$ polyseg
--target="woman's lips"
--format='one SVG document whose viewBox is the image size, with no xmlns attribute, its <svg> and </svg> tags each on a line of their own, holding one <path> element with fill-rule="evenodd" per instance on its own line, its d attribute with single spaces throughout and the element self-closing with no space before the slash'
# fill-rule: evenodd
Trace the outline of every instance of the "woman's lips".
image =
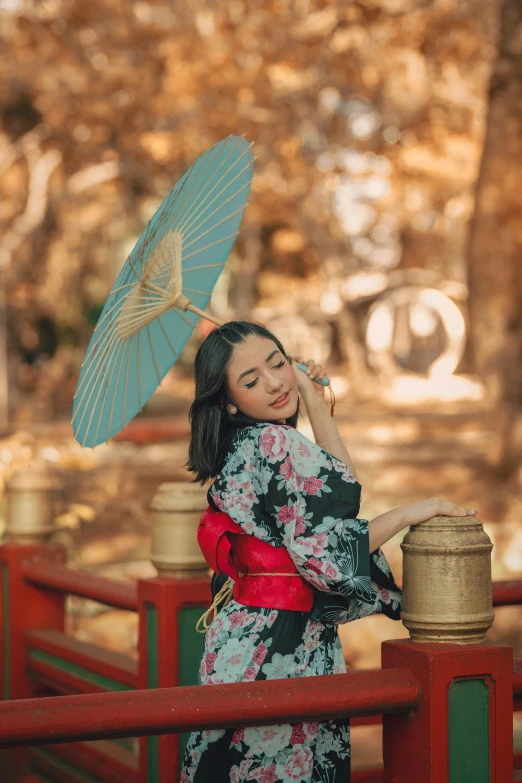
<svg viewBox="0 0 522 783">
<path fill-rule="evenodd" d="M 280 407 L 284 405 L 288 402 L 289 397 L 289 393 L 288 391 L 280 402 L 270 404 L 271 407 L 276 407 L 276 408 Z"/>
</svg>

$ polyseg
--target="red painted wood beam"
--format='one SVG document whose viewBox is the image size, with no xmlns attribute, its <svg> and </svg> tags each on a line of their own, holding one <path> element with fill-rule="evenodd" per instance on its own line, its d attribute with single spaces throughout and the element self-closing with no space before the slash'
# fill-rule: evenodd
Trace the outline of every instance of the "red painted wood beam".
<svg viewBox="0 0 522 783">
<path fill-rule="evenodd" d="M 421 693 L 419 684 L 406 668 L 391 669 L 311 677 L 304 684 L 302 678 L 221 685 L 163 688 L 115 693 L 49 697 L 0 703 L 0 748 L 71 741 L 191 731 L 199 729 L 216 729 L 308 720 L 326 720 L 330 718 L 411 710 L 418 704 Z"/>
<path fill-rule="evenodd" d="M 25 580 L 22 575 L 23 564 L 29 557 L 37 557 L 52 562 L 52 566 L 58 566 L 65 562 L 66 554 L 65 547 L 57 544 L 22 545 L 13 542 L 0 546 L 0 653 L 0 698 L 7 700 L 30 698 L 33 694 L 32 687 L 26 667 L 27 653 L 25 636 L 28 630 L 53 629 L 63 632 L 65 620 L 65 596 L 59 593 L 39 589 Z M 18 780 L 26 766 L 27 751 L 21 748 L 10 753 L 7 760 L 0 760 L 0 779 Z"/>
<path fill-rule="evenodd" d="M 34 649 L 46 653 L 74 665 L 127 685 L 132 688 L 138 688 L 138 663 L 127 656 L 105 649 L 97 645 L 84 642 L 67 636 L 59 632 L 50 630 L 44 630 L 26 633 L 26 638 L 29 657 Z"/>
<path fill-rule="evenodd" d="M 67 696 L 77 695 L 85 692 L 80 682 L 70 683 L 69 681 L 65 682 L 59 677 L 39 671 L 32 669 L 32 667 L 28 667 L 28 674 L 34 685 L 34 696 L 40 698 L 60 695 Z M 93 690 L 89 692 L 107 692 L 107 691 L 99 689 Z"/>
<path fill-rule="evenodd" d="M 53 760 L 47 757 L 47 751 L 44 749 L 36 748 L 31 750 L 30 754 L 33 768 L 30 773 L 26 773 L 25 778 L 22 778 L 22 783 L 49 783 L 50 780 L 53 783 L 78 783 L 78 776 L 72 776 L 70 770 L 66 767 L 61 769 L 57 767 Z"/>
<path fill-rule="evenodd" d="M 81 674 L 65 670 L 53 665 L 46 661 L 31 658 L 28 662 L 27 666 L 29 674 L 33 676 L 33 681 L 54 689 L 61 693 L 67 693 L 73 695 L 100 693 L 110 693 L 118 690 L 116 687 L 112 687 L 105 683 L 96 682 L 96 680 L 81 676 Z"/>
<path fill-rule="evenodd" d="M 142 419 L 137 418 L 128 423 L 122 430 L 111 438 L 111 440 L 118 441 L 129 441 L 141 444 L 166 442 L 180 440 L 186 440 L 190 437 L 191 431 L 189 420 L 178 421 L 164 417 L 159 417 L 152 419 L 148 418 Z"/>
<path fill-rule="evenodd" d="M 138 757 L 130 751 L 106 740 L 87 743 L 82 742 L 54 745 L 47 747 L 45 755 L 38 749 L 31 749 L 31 755 L 34 759 L 35 765 L 39 766 L 39 761 L 43 758 L 49 772 L 54 760 L 57 767 L 63 762 L 73 765 L 78 768 L 84 773 L 89 773 L 107 783 L 138 783 Z"/>
<path fill-rule="evenodd" d="M 522 698 L 522 659 L 514 659 L 513 680 L 513 693 L 515 701 L 520 701 Z"/>
<path fill-rule="evenodd" d="M 522 580 L 502 580 L 492 582 L 493 606 L 514 605 L 522 604 Z"/>
<path fill-rule="evenodd" d="M 378 768 L 374 768 L 355 770 L 351 769 L 351 775 L 350 779 L 351 783 L 382 783 L 383 779 L 383 767 Z"/>
<path fill-rule="evenodd" d="M 22 569 L 24 578 L 31 583 L 58 591 L 83 597 L 114 607 L 136 611 L 138 604 L 136 584 L 123 582 L 84 571 L 71 569 L 63 565 L 54 564 L 34 559 L 25 562 Z"/>
<path fill-rule="evenodd" d="M 351 719 L 350 723 L 351 727 L 359 726 L 378 725 L 382 725 L 382 715 L 366 715 L 368 716 L 355 717 Z"/>
<path fill-rule="evenodd" d="M 37 584 L 95 600 L 115 607 L 137 611 L 137 591 L 135 585 L 92 574 L 90 572 L 70 569 L 65 566 L 49 568 L 49 564 L 35 560 L 24 564 L 23 572 L 26 579 Z M 517 605 L 522 603 L 522 580 L 505 580 L 493 582 L 493 602 L 494 606 L 511 605 Z"/>
<path fill-rule="evenodd" d="M 516 708 L 522 710 L 522 659 L 514 659 L 513 686 L 513 693 L 516 704 Z M 378 725 L 382 724 L 382 717 L 379 713 L 378 715 L 369 715 L 353 718 L 350 723 L 352 727 L 357 726 Z"/>
</svg>

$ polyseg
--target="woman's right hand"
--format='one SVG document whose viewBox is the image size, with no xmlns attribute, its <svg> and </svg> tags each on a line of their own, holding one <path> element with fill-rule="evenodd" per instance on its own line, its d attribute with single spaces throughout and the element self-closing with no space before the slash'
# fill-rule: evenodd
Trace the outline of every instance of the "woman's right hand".
<svg viewBox="0 0 522 783">
<path fill-rule="evenodd" d="M 436 516 L 451 516 L 455 517 L 466 516 L 474 516 L 478 511 L 435 497 L 407 505 L 402 507 L 404 526 L 414 526 Z"/>
</svg>

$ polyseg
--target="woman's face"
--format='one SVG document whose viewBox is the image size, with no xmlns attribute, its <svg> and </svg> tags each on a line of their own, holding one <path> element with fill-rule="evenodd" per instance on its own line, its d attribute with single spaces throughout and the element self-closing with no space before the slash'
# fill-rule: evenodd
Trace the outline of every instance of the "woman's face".
<svg viewBox="0 0 522 783">
<path fill-rule="evenodd" d="M 246 415 L 256 419 L 273 420 L 283 424 L 296 412 L 298 401 L 297 382 L 293 368 L 274 342 L 268 338 L 252 335 L 242 343 L 235 346 L 227 371 L 228 387 L 236 407 Z"/>
</svg>

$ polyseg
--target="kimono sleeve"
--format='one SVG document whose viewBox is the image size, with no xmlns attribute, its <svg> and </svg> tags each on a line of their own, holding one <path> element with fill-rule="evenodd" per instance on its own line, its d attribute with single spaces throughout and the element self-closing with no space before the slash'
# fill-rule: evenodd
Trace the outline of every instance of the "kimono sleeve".
<svg viewBox="0 0 522 783">
<path fill-rule="evenodd" d="M 263 483 L 264 512 L 275 521 L 283 542 L 299 572 L 313 586 L 316 597 L 311 618 L 340 623 L 377 612 L 399 619 L 400 605 L 400 591 L 394 581 L 385 557 L 380 549 L 370 554 L 368 520 L 359 518 L 361 487 L 347 466 L 293 428 L 285 425 L 270 424 L 261 431 L 258 444 L 258 473 Z"/>
</svg>

